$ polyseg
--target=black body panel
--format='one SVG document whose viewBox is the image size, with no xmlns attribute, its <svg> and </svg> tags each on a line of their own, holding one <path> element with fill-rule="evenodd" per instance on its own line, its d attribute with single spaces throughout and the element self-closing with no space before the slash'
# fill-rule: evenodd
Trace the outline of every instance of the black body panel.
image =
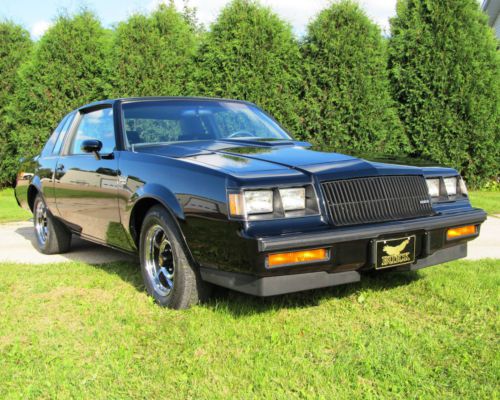
<svg viewBox="0 0 500 400">
<path fill-rule="evenodd" d="M 127 148 L 123 130 L 122 105 L 131 102 L 169 101 L 170 97 L 109 100 L 89 105 L 75 111 L 76 117 L 69 130 L 60 154 L 44 154 L 23 164 L 18 177 L 16 195 L 22 207 L 31 208 L 34 193 L 41 192 L 51 213 L 65 223 L 74 233 L 96 242 L 131 253 L 137 253 L 141 219 L 148 208 L 155 204 L 162 204 L 173 216 L 193 262 L 200 266 L 207 280 L 254 294 L 267 295 L 316 287 L 322 281 L 326 286 L 353 281 L 359 278 L 359 272 L 373 267 L 373 240 L 415 234 L 416 263 L 408 268 L 416 268 L 463 255 L 466 239 L 451 243 L 446 242 L 446 228 L 467 224 L 480 225 L 487 217 L 482 210 L 473 209 L 465 196 L 451 202 L 430 204 L 424 177 L 459 175 L 454 169 L 437 167 L 418 167 L 376 163 L 346 155 L 316 151 L 307 143 L 291 140 L 258 140 L 253 138 L 200 140 Z M 318 213 L 288 218 L 249 220 L 234 218 L 229 215 L 228 194 L 247 189 L 285 188 L 309 185 L 314 189 Z M 99 158 L 92 154 L 68 154 L 69 144 L 84 114 L 106 108 L 113 110 L 115 150 Z M 324 246 L 331 250 L 332 258 L 324 262 L 270 269 L 265 266 L 268 253 L 315 248 Z M 314 273 L 319 275 L 304 275 L 302 287 L 294 278 L 279 283 L 255 283 L 255 279 Z M 231 273 L 236 273 L 233 280 L 241 283 L 231 284 Z"/>
</svg>

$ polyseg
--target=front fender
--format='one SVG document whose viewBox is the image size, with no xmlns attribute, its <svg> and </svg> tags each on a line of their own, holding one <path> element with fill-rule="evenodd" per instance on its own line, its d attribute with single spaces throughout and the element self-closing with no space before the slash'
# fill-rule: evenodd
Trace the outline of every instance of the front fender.
<svg viewBox="0 0 500 400">
<path fill-rule="evenodd" d="M 178 227 L 182 236 L 184 236 L 180 225 L 185 219 L 183 210 L 175 195 L 168 189 L 162 185 L 150 183 L 136 189 L 136 191 L 128 194 L 125 206 L 120 207 L 121 220 L 123 229 L 126 233 L 128 240 L 123 240 L 122 245 L 129 251 L 136 251 L 140 233 L 136 227 L 138 221 L 142 221 L 148 208 L 155 204 L 161 204 L 170 213 Z"/>
<path fill-rule="evenodd" d="M 140 187 L 132 195 L 129 200 L 130 210 L 142 199 L 147 198 L 155 199 L 166 207 L 173 215 L 178 220 L 185 220 L 184 212 L 179 202 L 174 194 L 170 190 L 163 186 L 158 184 L 151 183 Z"/>
</svg>

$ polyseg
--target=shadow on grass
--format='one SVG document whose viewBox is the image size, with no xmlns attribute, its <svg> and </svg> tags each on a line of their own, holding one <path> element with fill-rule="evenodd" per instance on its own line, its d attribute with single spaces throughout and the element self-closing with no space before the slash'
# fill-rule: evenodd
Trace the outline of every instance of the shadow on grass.
<svg viewBox="0 0 500 400">
<path fill-rule="evenodd" d="M 203 306 L 214 310 L 221 309 L 229 312 L 235 317 L 246 316 L 254 314 L 263 313 L 271 310 L 290 309 L 318 306 L 322 300 L 334 298 L 340 299 L 354 295 L 364 290 L 368 290 L 383 291 L 398 287 L 407 285 L 420 279 L 421 277 L 417 271 L 401 272 L 393 272 L 385 271 L 379 275 L 363 274 L 360 282 L 320 289 L 312 290 L 284 295 L 262 298 L 252 296 L 221 288 L 216 288 L 214 296 Z"/>
<path fill-rule="evenodd" d="M 318 306 L 324 300 L 334 298 L 340 299 L 354 295 L 364 290 L 383 291 L 410 284 L 422 278 L 417 271 L 403 272 L 395 272 L 385 271 L 379 274 L 363 274 L 360 282 L 327 288 L 312 290 L 284 295 L 261 298 L 219 287 L 215 287 L 212 295 L 208 301 L 200 306 L 211 310 L 228 312 L 235 317 L 242 317 L 262 313 L 273 310 L 302 308 Z M 115 262 L 107 264 L 95 264 L 91 267 L 104 271 L 109 274 L 115 275 L 140 292 L 145 292 L 145 289 L 139 267 L 138 262 Z"/>
</svg>

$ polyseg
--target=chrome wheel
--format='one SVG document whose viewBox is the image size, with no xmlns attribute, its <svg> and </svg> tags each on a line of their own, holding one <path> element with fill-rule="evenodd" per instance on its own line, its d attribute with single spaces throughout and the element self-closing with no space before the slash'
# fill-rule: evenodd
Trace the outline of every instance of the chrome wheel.
<svg viewBox="0 0 500 400">
<path fill-rule="evenodd" d="M 172 251 L 172 247 L 163 228 L 159 225 L 154 225 L 147 232 L 145 243 L 145 269 L 155 292 L 164 297 L 168 296 L 172 291 L 174 287 L 175 263 Z"/>
<path fill-rule="evenodd" d="M 47 213 L 47 209 L 43 202 L 39 201 L 36 206 L 34 218 L 35 228 L 36 235 L 39 242 L 43 247 L 47 241 L 49 233 Z"/>
</svg>

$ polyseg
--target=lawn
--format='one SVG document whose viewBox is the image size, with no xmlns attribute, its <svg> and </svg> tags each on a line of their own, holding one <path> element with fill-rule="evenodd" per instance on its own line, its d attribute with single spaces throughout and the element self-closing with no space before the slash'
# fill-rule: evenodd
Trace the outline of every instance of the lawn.
<svg viewBox="0 0 500 400">
<path fill-rule="evenodd" d="M 15 200 L 14 193 L 13 189 L 5 189 L 0 191 L 0 222 L 7 222 L 20 221 L 29 219 L 31 215 L 26 211 L 20 208 Z"/>
<path fill-rule="evenodd" d="M 495 192 L 491 191 L 471 191 L 470 194 L 470 199 L 473 206 L 484 209 L 488 214 L 493 215 L 500 215 L 500 191 Z"/>
<path fill-rule="evenodd" d="M 461 261 L 427 269 L 417 273 L 384 274 L 357 284 L 268 299 L 259 299 L 231 292 L 222 292 L 207 304 L 180 312 L 159 308 L 145 295 L 136 265 L 123 263 L 95 266 L 82 263 L 57 264 L 44 266 L 0 264 L 0 398 L 89 398 L 112 399 L 137 398 L 201 399 L 300 398 L 441 398 L 498 398 L 500 381 L 499 316 L 500 259 L 474 262 Z"/>
</svg>

